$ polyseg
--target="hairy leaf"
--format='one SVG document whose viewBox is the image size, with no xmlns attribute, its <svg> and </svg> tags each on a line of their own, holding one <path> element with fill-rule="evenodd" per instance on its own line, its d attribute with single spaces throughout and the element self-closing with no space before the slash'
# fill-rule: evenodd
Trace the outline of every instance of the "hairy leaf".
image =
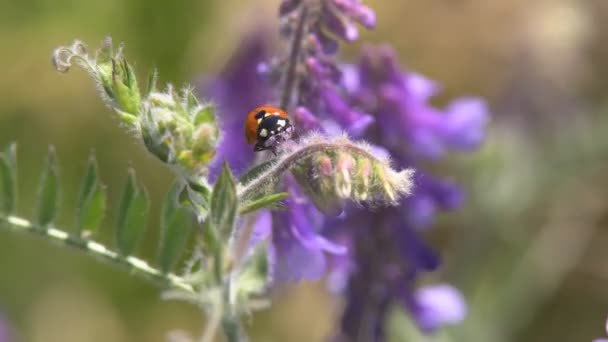
<svg viewBox="0 0 608 342">
<path fill-rule="evenodd" d="M 279 193 L 267 195 L 249 202 L 240 207 L 239 212 L 241 215 L 253 212 L 257 210 L 267 208 L 265 209 L 278 210 L 283 210 L 286 208 L 279 202 L 289 196 L 289 193 L 283 192 Z"/>
<path fill-rule="evenodd" d="M 84 232 L 90 233 L 96 231 L 102 222 L 105 213 L 106 205 L 106 195 L 105 188 L 99 180 L 97 164 L 95 159 L 92 155 L 89 159 L 86 173 L 82 185 L 79 200 L 79 209 L 77 215 L 77 224 L 76 226 L 77 234 L 81 235 Z"/>
<path fill-rule="evenodd" d="M 216 230 L 224 236 L 229 236 L 231 233 L 236 219 L 238 202 L 237 201 L 236 186 L 235 181 L 227 163 L 225 163 L 212 191 L 210 207 L 210 214 L 209 218 L 211 222 L 211 228 Z"/>
<path fill-rule="evenodd" d="M 16 144 L 12 142 L 4 152 L 0 154 L 0 214 L 9 215 L 14 212 L 16 205 L 17 190 L 16 153 Z"/>
<path fill-rule="evenodd" d="M 170 271 L 182 254 L 192 231 L 193 223 L 192 225 L 193 217 L 191 211 L 179 204 L 179 196 L 182 190 L 183 185 L 175 183 L 165 199 L 161 213 L 160 232 L 160 242 L 158 258 L 158 263 L 161 270 L 166 273 Z"/>
<path fill-rule="evenodd" d="M 156 69 L 152 69 L 149 73 L 147 79 L 147 85 L 146 90 L 144 94 L 144 98 L 148 96 L 151 92 L 153 92 L 157 91 L 158 72 Z"/>
<path fill-rule="evenodd" d="M 125 255 L 131 254 L 145 231 L 147 215 L 149 210 L 149 198 L 145 188 L 137 183 L 134 170 L 130 169 L 126 185 L 124 189 L 118 213 L 117 236 L 117 246 L 120 252 Z"/>
<path fill-rule="evenodd" d="M 38 212 L 38 220 L 37 222 L 39 226 L 44 227 L 52 223 L 56 216 L 58 208 L 59 191 L 58 188 L 58 174 L 56 162 L 56 155 L 54 147 L 50 145 L 49 149 L 47 163 L 40 182 L 38 198 L 39 199 Z"/>
</svg>

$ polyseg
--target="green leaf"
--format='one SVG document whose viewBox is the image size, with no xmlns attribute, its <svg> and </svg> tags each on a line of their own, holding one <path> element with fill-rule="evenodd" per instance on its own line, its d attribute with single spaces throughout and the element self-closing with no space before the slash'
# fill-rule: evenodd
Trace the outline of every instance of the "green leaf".
<svg viewBox="0 0 608 342">
<path fill-rule="evenodd" d="M 144 98 L 148 96 L 150 93 L 155 92 L 157 91 L 158 73 L 157 69 L 152 69 L 149 73 L 147 79 L 147 85 L 146 90 L 144 96 Z"/>
<path fill-rule="evenodd" d="M 211 224 L 208 218 L 203 224 L 201 231 L 201 239 L 203 246 L 203 250 L 209 255 L 213 255 L 217 254 L 217 252 L 221 250 L 221 246 L 220 242 L 219 237 L 216 230 L 212 229 Z"/>
<path fill-rule="evenodd" d="M 218 231 L 221 235 L 226 237 L 231 234 L 236 219 L 237 211 L 237 196 L 235 180 L 226 162 L 224 162 L 223 168 L 212 190 L 210 208 L 210 217 L 212 228 Z"/>
<path fill-rule="evenodd" d="M 266 161 L 259 164 L 255 166 L 250 169 L 238 179 L 241 184 L 247 184 L 257 177 L 271 165 L 275 162 L 275 158 L 270 160 Z"/>
<path fill-rule="evenodd" d="M 165 199 L 161 213 L 160 232 L 160 242 L 158 258 L 158 264 L 161 270 L 166 273 L 171 270 L 184 251 L 186 243 L 191 234 L 193 225 L 192 223 L 193 219 L 192 213 L 178 203 L 179 197 L 184 185 L 175 183 Z"/>
<path fill-rule="evenodd" d="M 125 255 L 131 254 L 144 233 L 146 226 L 147 216 L 149 209 L 149 197 L 144 187 L 136 183 L 135 172 L 129 168 L 129 173 L 126 186 L 125 186 L 119 208 L 117 230 L 117 246 L 120 252 Z"/>
<path fill-rule="evenodd" d="M 199 192 L 193 189 L 190 184 L 186 184 L 183 188 L 179 194 L 178 199 L 178 203 L 182 206 L 188 208 L 196 215 L 197 219 L 201 222 L 205 220 L 208 214 L 209 208 L 209 199 L 204 196 Z"/>
<path fill-rule="evenodd" d="M 279 202 L 289 196 L 289 193 L 285 192 L 281 192 L 283 193 L 278 193 L 264 196 L 258 199 L 253 200 L 248 202 L 244 205 L 240 207 L 239 212 L 242 215 L 253 212 L 257 210 L 265 208 L 275 210 L 283 210 L 286 208 Z"/>
<path fill-rule="evenodd" d="M 17 185 L 16 144 L 12 143 L 3 153 L 0 153 L 0 214 L 9 215 L 13 213 L 16 207 Z"/>
<path fill-rule="evenodd" d="M 183 92 L 183 97 L 185 98 L 187 105 L 188 111 L 198 107 L 199 106 L 199 102 L 196 96 L 195 96 L 192 88 L 186 88 Z"/>
<path fill-rule="evenodd" d="M 188 182 L 188 188 L 198 193 L 202 196 L 202 202 L 205 208 L 209 208 L 209 203 L 211 192 L 211 190 L 208 185 L 204 184 L 200 184 L 195 182 Z"/>
<path fill-rule="evenodd" d="M 216 283 L 221 283 L 223 279 L 223 268 L 224 252 L 218 233 L 211 225 L 211 220 L 207 219 L 203 224 L 201 232 L 201 241 L 204 254 L 211 262 L 207 266 L 211 268 L 213 276 Z"/>
<path fill-rule="evenodd" d="M 210 104 L 206 104 L 199 112 L 195 114 L 194 121 L 194 125 L 198 126 L 199 125 L 203 123 L 215 123 L 215 108 L 214 106 Z"/>
<path fill-rule="evenodd" d="M 130 114 L 137 115 L 139 112 L 141 99 L 135 75 L 132 68 L 124 57 L 123 57 L 118 60 L 112 58 L 112 83 L 113 91 L 116 97 L 116 100 L 124 111 Z"/>
<path fill-rule="evenodd" d="M 59 196 L 58 183 L 58 174 L 56 162 L 56 155 L 54 147 L 50 145 L 49 149 L 47 163 L 40 182 L 38 198 L 39 199 L 38 212 L 38 220 L 37 222 L 40 227 L 45 227 L 52 223 L 56 216 L 58 208 L 58 200 Z"/>
<path fill-rule="evenodd" d="M 103 219 L 106 207 L 106 196 L 105 187 L 99 181 L 97 164 L 95 158 L 91 155 L 88 162 L 87 171 L 84 177 L 79 198 L 79 209 L 77 215 L 76 233 L 81 236 L 83 232 L 91 233 L 97 230 Z"/>
</svg>

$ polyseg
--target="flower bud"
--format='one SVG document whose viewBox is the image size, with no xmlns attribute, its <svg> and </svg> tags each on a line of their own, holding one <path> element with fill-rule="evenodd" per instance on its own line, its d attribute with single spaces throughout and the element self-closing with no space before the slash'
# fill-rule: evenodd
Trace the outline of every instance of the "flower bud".
<svg viewBox="0 0 608 342">
<path fill-rule="evenodd" d="M 321 155 L 316 158 L 315 165 L 316 173 L 316 177 L 315 181 L 317 182 L 319 190 L 323 193 L 329 194 L 334 190 L 332 178 L 334 174 L 333 163 L 330 157 L 326 155 Z"/>
<path fill-rule="evenodd" d="M 94 78 L 101 96 L 109 107 L 118 115 L 122 122 L 133 128 L 140 134 L 147 149 L 163 162 L 173 166 L 189 181 L 200 185 L 201 177 L 207 176 L 209 163 L 215 154 L 215 150 L 219 140 L 219 131 L 215 121 L 215 109 L 212 105 L 201 104 L 193 93 L 193 89 L 187 87 L 177 93 L 172 86 L 168 85 L 165 91 L 158 91 L 156 85 L 157 75 L 154 71 L 149 79 L 146 94 L 141 96 L 134 72 L 122 53 L 122 45 L 113 51 L 112 40 L 108 36 L 94 56 L 90 56 L 84 44 L 77 40 L 70 46 L 63 46 L 56 49 L 53 54 L 53 63 L 59 72 L 67 72 L 75 62 Z"/>
<path fill-rule="evenodd" d="M 320 211 L 327 215 L 334 216 L 338 215 L 342 210 L 343 200 L 337 196 L 335 192 L 334 169 L 333 160 L 327 155 L 322 154 L 305 160 L 292 169 L 292 173 L 302 189 Z"/>
<path fill-rule="evenodd" d="M 335 183 L 335 190 L 337 195 L 342 198 L 349 198 L 351 194 L 352 188 L 352 184 L 351 175 L 354 169 L 354 158 L 350 154 L 344 153 L 340 153 L 337 158 L 336 166 Z"/>
<path fill-rule="evenodd" d="M 176 166 L 182 174 L 191 180 L 195 180 L 199 177 L 206 176 L 208 166 L 215 153 L 215 149 L 219 139 L 219 131 L 215 121 L 215 108 L 210 105 L 201 105 L 192 93 L 192 89 L 186 88 L 178 96 L 170 85 L 165 92 L 151 92 L 143 102 L 142 117 L 142 133 L 147 149 L 164 162 Z"/>
<path fill-rule="evenodd" d="M 358 180 L 355 184 L 354 191 L 353 195 L 357 201 L 363 201 L 367 200 L 370 183 L 370 180 L 372 172 L 372 164 L 370 160 L 363 158 L 359 158 L 357 162 L 355 177 Z"/>
<path fill-rule="evenodd" d="M 384 156 L 376 155 L 366 144 L 354 143 L 344 136 L 340 137 L 329 137 L 316 134 L 312 134 L 295 143 L 283 146 L 277 162 L 265 172 L 264 177 L 279 178 L 274 173 L 288 168 L 318 209 L 327 214 L 338 214 L 345 200 L 350 200 L 356 203 L 372 206 L 381 205 L 396 205 L 401 197 L 409 194 L 411 190 L 413 170 L 409 169 L 398 171 L 392 169 L 388 160 Z M 267 184 L 267 181 L 260 180 L 251 182 L 245 189 L 240 190 L 244 197 L 250 196 L 257 184 Z"/>
</svg>

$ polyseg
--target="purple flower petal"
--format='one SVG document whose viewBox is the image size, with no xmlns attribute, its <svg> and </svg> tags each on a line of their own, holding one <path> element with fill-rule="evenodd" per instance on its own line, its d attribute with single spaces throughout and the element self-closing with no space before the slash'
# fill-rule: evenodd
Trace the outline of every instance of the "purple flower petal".
<svg viewBox="0 0 608 342">
<path fill-rule="evenodd" d="M 250 166 L 254 157 L 251 147 L 246 144 L 243 132 L 243 123 L 244 118 L 250 110 L 262 104 L 267 103 L 274 97 L 270 86 L 258 72 L 259 64 L 267 59 L 268 44 L 267 37 L 264 31 L 257 31 L 246 37 L 224 70 L 217 77 L 208 77 L 200 82 L 201 92 L 205 98 L 213 98 L 218 107 L 217 119 L 222 133 L 222 138 L 218 146 L 216 155 L 210 166 L 210 179 L 214 180 L 222 166 L 225 159 L 237 177 Z"/>
<path fill-rule="evenodd" d="M 374 122 L 374 118 L 368 115 L 352 109 L 350 107 L 334 90 L 326 86 L 322 86 L 321 91 L 322 97 L 327 108 L 330 113 L 332 118 L 336 120 L 346 131 L 355 137 L 361 136 L 370 125 Z"/>
<path fill-rule="evenodd" d="M 275 263 L 273 272 L 275 281 L 279 283 L 291 282 L 295 282 L 303 280 L 315 281 L 320 279 L 323 275 L 326 269 L 326 260 L 322 250 L 306 248 L 291 234 L 288 227 L 275 225 L 273 229 L 273 244 L 275 252 Z"/>
<path fill-rule="evenodd" d="M 342 12 L 365 27 L 372 30 L 376 25 L 376 19 L 375 12 L 368 7 L 361 4 L 360 1 L 350 0 L 331 0 L 336 7 Z"/>
<path fill-rule="evenodd" d="M 279 282 L 283 281 L 318 280 L 326 271 L 325 253 L 341 255 L 347 252 L 346 247 L 332 242 L 317 233 L 316 230 L 321 228 L 323 217 L 310 202 L 307 198 L 303 196 L 294 181 L 289 178 L 288 183 L 289 198 L 287 201 L 288 211 L 274 213 L 273 224 L 273 243 L 276 255 L 274 273 L 275 279 Z"/>
<path fill-rule="evenodd" d="M 413 227 L 417 227 L 417 229 L 421 229 L 429 227 L 433 222 L 436 211 L 436 204 L 434 200 L 427 194 L 424 193 L 416 195 L 416 193 L 406 200 L 408 210 L 407 211 L 408 221 Z"/>
<path fill-rule="evenodd" d="M 409 73 L 404 76 L 405 82 L 407 89 L 411 94 L 414 97 L 423 102 L 428 100 L 439 93 L 441 89 L 438 83 L 429 79 L 421 74 L 415 73 Z"/>
<path fill-rule="evenodd" d="M 359 36 L 357 27 L 356 26 L 340 17 L 333 11 L 324 6 L 321 12 L 321 19 L 329 31 L 338 37 L 348 42 L 352 42 L 357 40 Z"/>
<path fill-rule="evenodd" d="M 446 284 L 440 284 L 421 288 L 416 291 L 414 295 L 414 300 L 416 304 L 414 315 L 416 321 L 422 330 L 429 332 L 433 331 L 443 325 L 460 323 L 466 318 L 467 310 L 466 304 L 460 292 L 451 286 Z"/>
<path fill-rule="evenodd" d="M 255 213 L 256 216 L 254 224 L 253 231 L 251 238 L 249 242 L 249 246 L 254 247 L 260 242 L 266 239 L 271 235 L 272 229 L 272 216 L 270 210 L 261 210 Z"/>
<path fill-rule="evenodd" d="M 485 102 L 477 98 L 462 98 L 452 102 L 446 110 L 445 125 L 446 142 L 452 147 L 463 149 L 472 149 L 477 147 L 483 140 L 485 136 L 485 127 L 488 121 L 488 110 Z"/>
<path fill-rule="evenodd" d="M 2 315 L 0 315 L 0 342 L 8 342 L 12 341 L 11 333 L 10 328 L 6 320 L 4 320 Z"/>
<path fill-rule="evenodd" d="M 339 45 L 337 40 L 329 36 L 325 33 L 320 30 L 314 34 L 313 39 L 318 42 L 320 47 L 320 51 L 328 55 L 335 55 L 338 51 Z"/>
<path fill-rule="evenodd" d="M 319 130 L 321 126 L 317 117 L 312 114 L 307 108 L 303 107 L 298 107 L 292 114 L 295 124 L 300 132 L 304 132 L 314 130 Z"/>
</svg>

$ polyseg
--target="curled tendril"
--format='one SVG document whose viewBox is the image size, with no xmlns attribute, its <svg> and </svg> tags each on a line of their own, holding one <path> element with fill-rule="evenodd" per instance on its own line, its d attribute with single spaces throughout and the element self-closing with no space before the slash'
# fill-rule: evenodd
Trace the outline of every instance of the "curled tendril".
<svg viewBox="0 0 608 342">
<path fill-rule="evenodd" d="M 70 69 L 74 61 L 78 63 L 89 72 L 92 72 L 94 67 L 95 62 L 91 60 L 88 54 L 88 51 L 85 44 L 79 40 L 75 40 L 70 46 L 60 46 L 53 51 L 52 58 L 52 62 L 57 71 L 64 73 Z"/>
</svg>

